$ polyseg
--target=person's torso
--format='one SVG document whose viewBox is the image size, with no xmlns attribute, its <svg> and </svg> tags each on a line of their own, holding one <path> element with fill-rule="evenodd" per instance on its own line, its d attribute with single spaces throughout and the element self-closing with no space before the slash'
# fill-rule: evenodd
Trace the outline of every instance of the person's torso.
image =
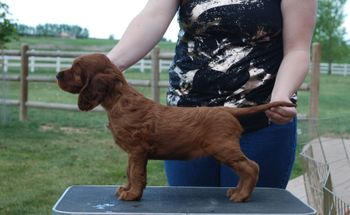
<svg viewBox="0 0 350 215">
<path fill-rule="evenodd" d="M 249 106 L 267 102 L 272 90 L 277 72 L 283 57 L 282 25 L 281 0 L 185 0 L 179 9 L 179 23 L 181 28 L 175 54 L 174 61 L 169 71 L 170 85 L 167 98 L 169 105 L 180 106 L 219 106 L 223 105 L 236 107 Z"/>
</svg>

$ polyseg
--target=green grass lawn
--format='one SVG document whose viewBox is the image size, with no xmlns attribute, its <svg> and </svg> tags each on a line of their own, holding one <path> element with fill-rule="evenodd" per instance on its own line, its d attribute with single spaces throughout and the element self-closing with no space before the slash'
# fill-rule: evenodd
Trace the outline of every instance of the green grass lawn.
<svg viewBox="0 0 350 215">
<path fill-rule="evenodd" d="M 89 113 L 51 110 L 29 109 L 29 122 L 18 122 L 18 108 L 0 106 L 0 214 L 49 214 L 54 203 L 68 186 L 76 184 L 123 184 L 126 180 L 125 172 L 126 166 L 126 155 L 113 143 L 111 135 L 105 127 L 107 120 L 104 113 L 94 112 Z M 341 131 L 350 135 L 350 123 L 334 123 L 333 119 L 341 120 L 350 118 L 350 98 L 347 94 L 350 86 L 350 77 L 321 75 L 320 92 L 320 117 L 325 124 L 325 128 L 338 128 L 341 124 Z M 62 92 L 55 83 L 30 83 L 29 89 L 29 101 L 42 101 L 62 103 L 76 103 L 77 96 Z M 166 185 L 166 180 L 164 174 L 162 161 L 151 161 L 148 166 L 148 185 Z M 0 98 L 18 99 L 19 91 L 19 82 L 1 82 Z M 302 113 L 307 113 L 309 93 L 300 91 L 298 109 Z M 149 79 L 150 72 L 141 73 L 134 70 L 125 72 L 128 79 Z M 293 170 L 293 177 L 300 175 L 301 168 L 298 157 Z M 301 131 L 300 143 L 305 141 L 305 122 L 300 122 L 299 127 Z M 137 88 L 149 98 L 150 90 L 146 88 Z M 165 103 L 165 93 L 166 89 L 162 89 L 161 103 Z M 161 75 L 161 79 L 167 80 L 167 75 L 165 71 Z M 340 131 L 336 129 L 331 131 L 329 136 Z M 301 146 L 300 144 L 297 151 L 300 152 Z"/>
<path fill-rule="evenodd" d="M 127 157 L 113 142 L 110 134 L 105 127 L 106 123 L 105 113 L 78 113 L 52 110 L 46 111 L 32 109 L 30 113 L 31 119 L 27 122 L 18 122 L 18 108 L 7 109 L 8 116 L 7 123 L 0 126 L 0 214 L 49 214 L 52 206 L 64 190 L 69 186 L 76 184 L 122 184 L 126 181 L 125 173 Z M 148 167 L 149 171 L 148 184 L 153 185 L 165 185 L 165 180 L 163 170 L 163 165 L 161 161 L 151 161 Z"/>
</svg>

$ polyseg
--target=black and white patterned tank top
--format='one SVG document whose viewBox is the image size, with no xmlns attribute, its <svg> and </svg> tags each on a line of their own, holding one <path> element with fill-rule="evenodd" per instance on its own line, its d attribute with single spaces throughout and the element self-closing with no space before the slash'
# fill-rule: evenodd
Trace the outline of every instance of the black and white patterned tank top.
<svg viewBox="0 0 350 215">
<path fill-rule="evenodd" d="M 224 106 L 237 107 L 252 106 L 268 102 L 283 55 L 282 26 L 281 0 L 185 0 L 180 7 L 178 15 L 180 30 L 174 59 L 169 71 L 169 77 L 170 85 L 167 96 L 168 105 L 175 106 Z"/>
</svg>

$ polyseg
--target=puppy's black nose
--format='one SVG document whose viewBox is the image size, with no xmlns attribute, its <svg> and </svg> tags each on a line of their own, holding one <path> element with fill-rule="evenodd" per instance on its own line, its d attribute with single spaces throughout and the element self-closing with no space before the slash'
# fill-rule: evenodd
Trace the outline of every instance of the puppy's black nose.
<svg viewBox="0 0 350 215">
<path fill-rule="evenodd" d="M 56 79 L 58 80 L 62 78 L 62 73 L 60 72 L 56 74 Z"/>
</svg>

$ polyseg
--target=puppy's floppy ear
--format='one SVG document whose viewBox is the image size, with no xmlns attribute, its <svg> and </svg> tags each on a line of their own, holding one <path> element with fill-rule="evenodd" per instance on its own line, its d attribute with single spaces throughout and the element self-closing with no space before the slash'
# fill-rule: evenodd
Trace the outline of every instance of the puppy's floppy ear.
<svg viewBox="0 0 350 215">
<path fill-rule="evenodd" d="M 79 109 L 83 111 L 87 111 L 91 110 L 101 103 L 114 86 L 115 85 L 117 80 L 115 75 L 112 71 L 108 71 L 112 69 L 106 69 L 104 73 L 97 73 L 95 76 L 87 78 L 86 82 L 79 95 L 78 101 L 78 105 Z"/>
</svg>

